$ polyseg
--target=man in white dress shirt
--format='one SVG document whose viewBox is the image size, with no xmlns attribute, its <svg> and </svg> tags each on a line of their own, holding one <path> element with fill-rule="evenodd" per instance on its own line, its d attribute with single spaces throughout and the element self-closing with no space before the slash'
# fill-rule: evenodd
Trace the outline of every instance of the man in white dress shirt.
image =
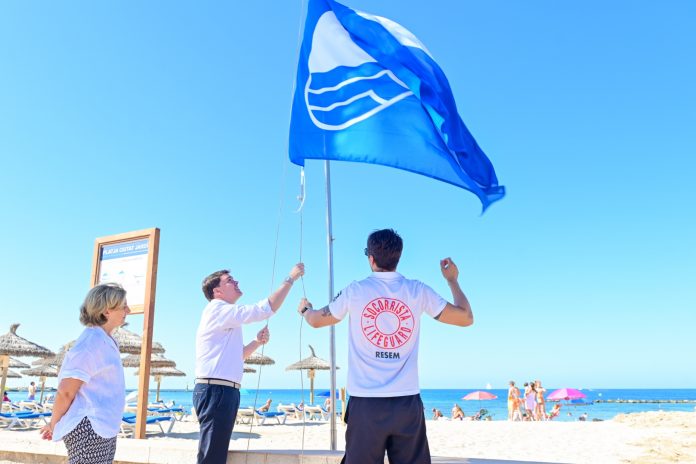
<svg viewBox="0 0 696 464">
<path fill-rule="evenodd" d="M 193 395 L 193 402 L 200 425 L 200 435 L 197 462 L 201 464 L 222 464 L 226 463 L 229 444 L 240 401 L 240 390 L 243 371 L 243 361 L 259 347 L 269 340 L 269 330 L 265 328 L 258 332 L 256 339 L 244 346 L 242 334 L 242 325 L 268 319 L 278 310 L 287 296 L 295 280 L 304 275 L 304 265 L 299 263 L 292 268 L 289 275 L 271 296 L 255 304 L 247 305 L 236 304 L 242 294 L 237 283 L 227 270 L 217 271 L 204 279 L 202 287 L 203 293 L 209 302 L 203 311 L 196 337 L 196 383 Z"/>
</svg>

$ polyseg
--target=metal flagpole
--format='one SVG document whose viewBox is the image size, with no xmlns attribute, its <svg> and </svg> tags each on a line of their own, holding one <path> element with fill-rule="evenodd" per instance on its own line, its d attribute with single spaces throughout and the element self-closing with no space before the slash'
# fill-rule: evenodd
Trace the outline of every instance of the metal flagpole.
<svg viewBox="0 0 696 464">
<path fill-rule="evenodd" d="M 335 328 L 332 324 L 330 327 L 330 379 L 331 383 L 330 392 L 331 403 L 330 414 L 330 448 L 333 452 L 337 449 L 336 410 L 336 381 Z M 325 176 L 326 188 L 327 210 L 327 239 L 328 251 L 329 297 L 328 301 L 331 302 L 334 296 L 333 281 L 333 246 L 332 223 L 331 200 L 330 167 L 330 161 L 325 159 Z"/>
</svg>

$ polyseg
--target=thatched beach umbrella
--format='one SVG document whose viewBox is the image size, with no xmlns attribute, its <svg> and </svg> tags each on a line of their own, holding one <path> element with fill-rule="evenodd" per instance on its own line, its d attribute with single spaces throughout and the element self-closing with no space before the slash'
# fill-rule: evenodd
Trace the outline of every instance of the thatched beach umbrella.
<svg viewBox="0 0 696 464">
<path fill-rule="evenodd" d="M 33 368 L 20 371 L 26 376 L 39 377 L 39 381 L 41 382 L 41 393 L 39 403 L 43 402 L 44 391 L 46 379 L 48 377 L 58 377 L 58 369 L 52 366 L 45 365 L 39 366 Z"/>
<path fill-rule="evenodd" d="M 267 356 L 257 353 L 252 353 L 248 358 L 244 360 L 244 364 L 255 365 L 274 365 L 275 361 L 271 358 Z"/>
<path fill-rule="evenodd" d="M 316 370 L 330 370 L 330 364 L 326 361 L 316 356 L 313 348 L 310 344 L 311 356 L 291 365 L 286 368 L 286 370 L 308 370 L 307 374 L 310 381 L 310 404 L 314 402 L 314 379 Z M 338 365 L 335 369 L 339 369 Z"/>
<path fill-rule="evenodd" d="M 9 369 L 7 369 L 6 376 L 8 378 L 21 378 L 22 376 L 18 373 Z M 0 369 L 3 370 L 4 372 L 4 369 Z"/>
<path fill-rule="evenodd" d="M 44 357 L 54 355 L 49 349 L 29 341 L 17 335 L 16 332 L 20 324 L 12 324 L 8 333 L 4 335 L 0 336 L 0 367 L 3 367 L 2 379 L 0 383 L 0 392 L 4 392 L 6 381 L 7 368 L 9 365 L 9 356 L 16 356 Z"/>
<path fill-rule="evenodd" d="M 120 353 L 131 354 L 140 354 L 142 343 L 142 337 L 122 327 L 120 327 L 112 332 L 112 337 L 118 342 Z M 157 342 L 153 342 L 152 345 L 151 353 L 155 353 L 160 354 L 165 352 L 163 346 Z"/>
<path fill-rule="evenodd" d="M 53 366 L 60 369 L 64 360 L 66 353 L 75 345 L 75 340 L 74 340 L 64 345 L 63 345 L 55 355 L 44 358 L 38 359 L 32 362 L 32 366 Z"/>
<path fill-rule="evenodd" d="M 27 364 L 17 359 L 10 357 L 9 358 L 9 367 L 12 368 L 30 368 L 30 365 Z"/>
<path fill-rule="evenodd" d="M 243 373 L 255 373 L 257 372 L 256 369 L 248 367 L 244 367 Z"/>
<path fill-rule="evenodd" d="M 161 378 L 167 376 L 186 376 L 185 373 L 171 366 L 172 367 L 160 367 L 158 368 L 154 367 L 150 369 L 150 375 L 154 377 L 157 383 L 156 400 L 158 403 L 160 399 L 159 396 L 160 390 Z M 139 370 L 134 374 L 139 376 Z"/>
<path fill-rule="evenodd" d="M 177 366 L 175 362 L 165 357 L 160 354 L 152 354 L 150 360 L 151 371 L 157 368 L 173 367 Z M 141 359 L 140 355 L 130 354 L 122 359 L 122 363 L 124 367 L 140 367 L 140 363 Z"/>
</svg>

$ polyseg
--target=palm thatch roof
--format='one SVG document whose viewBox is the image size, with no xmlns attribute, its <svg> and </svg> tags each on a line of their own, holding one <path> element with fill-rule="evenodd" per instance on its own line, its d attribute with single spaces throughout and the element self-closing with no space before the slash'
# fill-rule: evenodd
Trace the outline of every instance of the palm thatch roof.
<svg viewBox="0 0 696 464">
<path fill-rule="evenodd" d="M 309 345 L 311 356 L 286 367 L 286 371 L 289 370 L 330 370 L 330 363 L 316 356 L 313 347 Z M 335 369 L 340 369 L 337 365 Z"/>
<path fill-rule="evenodd" d="M 20 324 L 12 324 L 8 333 L 4 335 L 0 336 L 0 355 L 21 356 L 44 357 L 53 355 L 53 352 L 46 348 L 23 338 L 15 333 Z"/>
<path fill-rule="evenodd" d="M 18 373 L 12 370 L 8 369 L 7 371 L 6 378 L 21 378 L 22 376 Z M 4 371 L 4 369 L 0 368 L 0 371 Z"/>
<path fill-rule="evenodd" d="M 75 340 L 63 345 L 55 355 L 44 358 L 38 359 L 32 362 L 32 365 L 37 366 L 54 366 L 60 368 L 64 360 L 66 353 L 75 345 Z"/>
<path fill-rule="evenodd" d="M 276 362 L 271 358 L 267 356 L 257 353 L 252 353 L 248 358 L 244 360 L 244 364 L 257 365 L 272 365 Z"/>
<path fill-rule="evenodd" d="M 30 369 L 26 369 L 21 371 L 23 375 L 37 377 L 58 377 L 58 369 L 52 366 L 46 365 L 38 366 Z"/>
<path fill-rule="evenodd" d="M 28 368 L 31 367 L 27 364 L 17 359 L 10 357 L 9 360 L 9 367 L 12 368 Z"/>
<path fill-rule="evenodd" d="M 160 354 L 152 354 L 150 359 L 151 373 L 154 368 L 176 367 L 176 363 L 172 360 L 166 358 Z M 124 367 L 140 367 L 141 358 L 141 354 L 130 354 L 122 359 L 122 363 Z"/>
<path fill-rule="evenodd" d="M 177 369 L 173 367 L 162 367 L 158 368 L 154 368 L 150 369 L 150 376 L 177 376 L 181 377 L 182 376 L 186 376 L 186 373 Z M 139 368 L 135 373 L 135 375 L 139 375 Z"/>
<path fill-rule="evenodd" d="M 248 367 L 244 367 L 243 373 L 255 373 L 257 372 L 256 369 Z"/>
<path fill-rule="evenodd" d="M 118 342 L 120 353 L 133 354 L 140 354 L 142 343 L 142 337 L 122 327 L 120 327 L 112 332 L 112 337 Z M 153 341 L 152 346 L 151 353 L 163 354 L 165 350 L 162 345 Z"/>
</svg>

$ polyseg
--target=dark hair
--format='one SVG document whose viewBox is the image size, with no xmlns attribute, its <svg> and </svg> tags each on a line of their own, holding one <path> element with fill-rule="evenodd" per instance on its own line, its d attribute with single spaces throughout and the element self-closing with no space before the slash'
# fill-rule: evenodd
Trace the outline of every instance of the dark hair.
<svg viewBox="0 0 696 464">
<path fill-rule="evenodd" d="M 218 287 L 220 284 L 220 280 L 223 275 L 229 275 L 230 270 L 221 270 L 213 273 L 206 277 L 203 281 L 202 286 L 202 290 L 207 300 L 210 301 L 214 298 L 213 289 Z"/>
<path fill-rule="evenodd" d="M 384 271 L 395 271 L 400 259 L 403 248 L 403 241 L 396 231 L 392 229 L 385 229 L 372 232 L 367 239 L 367 254 L 372 256 L 377 266 Z"/>
</svg>

